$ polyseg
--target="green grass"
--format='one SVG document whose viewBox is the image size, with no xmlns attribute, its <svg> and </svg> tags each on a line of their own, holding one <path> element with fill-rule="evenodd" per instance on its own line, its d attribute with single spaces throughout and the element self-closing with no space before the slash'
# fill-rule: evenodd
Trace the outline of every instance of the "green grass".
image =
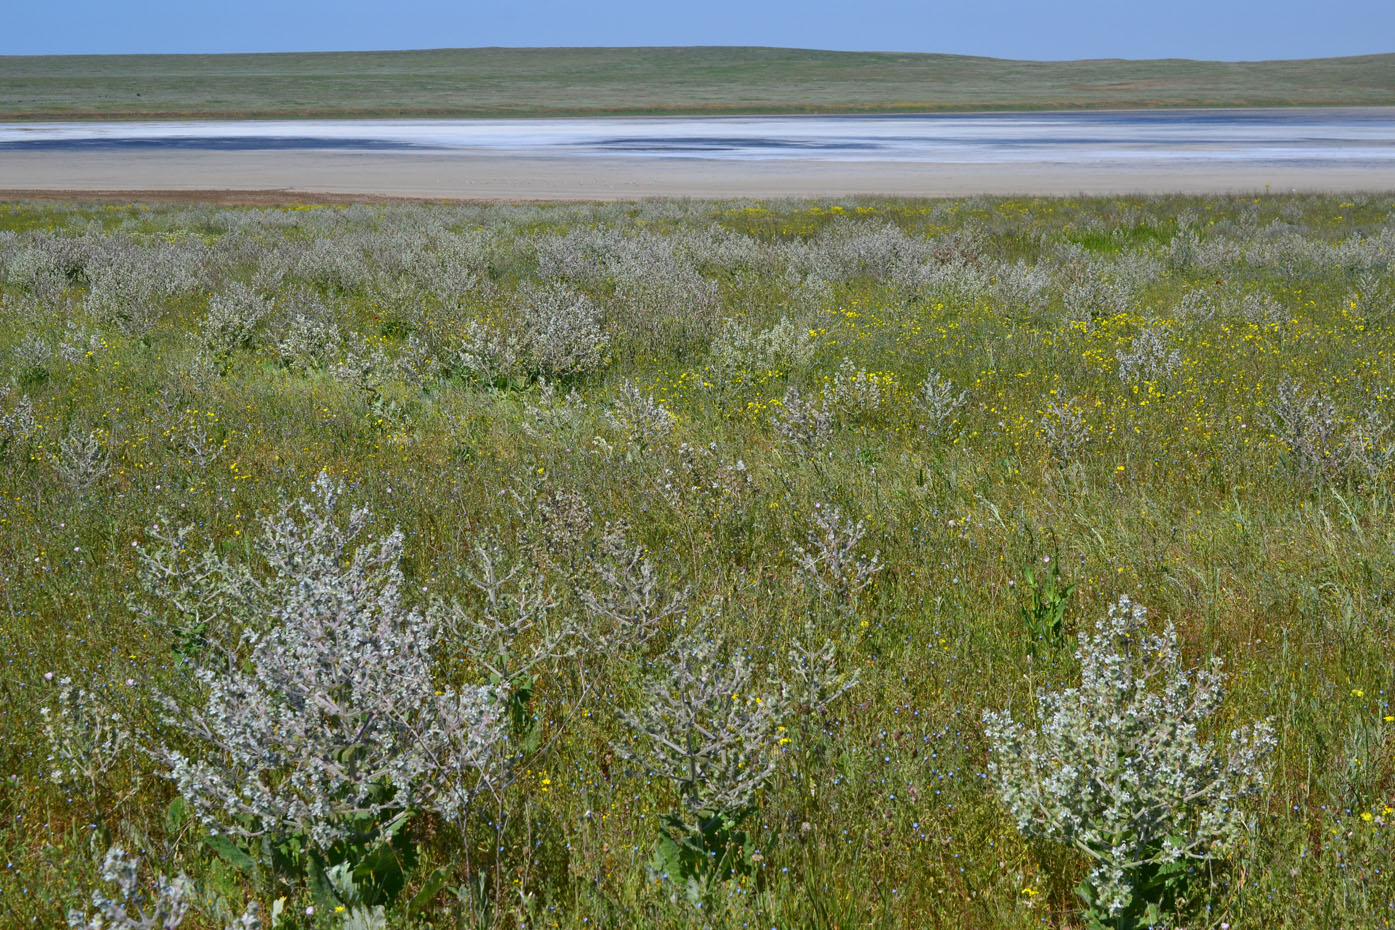
<svg viewBox="0 0 1395 930">
<path fill-rule="evenodd" d="M 0 120 L 65 119 L 379 117 L 509 117 L 591 115 L 908 112 L 1005 109 L 1395 105 L 1395 55 L 1239 63 L 1183 60 L 1034 62 L 936 54 L 832 52 L 766 48 L 644 48 L 460 49 L 353 53 L 0 57 Z"/>
<path fill-rule="evenodd" d="M 218 909 L 289 895 L 283 927 L 340 927 L 300 890 L 270 892 L 213 856 L 199 828 L 166 819 L 173 790 L 147 754 L 128 752 L 89 790 L 53 785 L 39 713 L 64 675 L 99 691 L 148 744 L 169 738 L 156 695 L 189 693 L 181 646 L 139 606 L 135 550 L 155 524 L 193 525 L 192 544 L 242 559 L 262 519 L 328 469 L 378 516 L 371 530 L 404 529 L 409 596 L 474 599 L 462 572 L 474 540 L 491 538 L 557 591 L 553 615 L 588 622 L 582 599 L 606 525 L 626 525 L 668 589 L 692 588 L 691 611 L 781 675 L 789 642 L 811 623 L 862 681 L 811 735 L 801 730 L 748 825 L 765 859 L 752 881 L 728 885 L 710 913 L 694 912 L 645 875 L 658 816 L 675 803 L 672 787 L 617 760 L 618 710 L 636 706 L 642 664 L 603 656 L 598 687 L 579 708 L 571 659 L 540 678 L 534 699 L 541 745 L 502 800 L 513 824 L 493 858 L 490 832 L 463 841 L 426 816 L 409 830 L 421 861 L 407 876 L 409 894 L 442 866 L 447 886 L 418 916 L 391 910 L 393 928 L 476 926 L 456 898 L 487 877 L 493 908 L 478 923 L 507 927 L 1073 927 L 1081 859 L 1021 840 L 985 778 L 984 710 L 1027 707 L 1033 690 L 1074 681 L 1072 650 L 1030 644 L 1021 618 L 1023 569 L 1052 554 L 1073 589 L 1063 619 L 1073 637 L 1125 592 L 1177 625 L 1189 661 L 1221 656 L 1231 677 L 1215 734 L 1266 716 L 1280 733 L 1270 788 L 1253 802 L 1253 836 L 1196 884 L 1211 911 L 1189 927 L 1383 927 L 1395 906 L 1395 477 L 1391 463 L 1312 478 L 1268 418 L 1284 378 L 1331 397 L 1343 430 L 1367 414 L 1395 421 L 1395 199 L 1264 197 L 695 203 L 548 206 L 241 209 L 0 204 L 0 419 L 32 404 L 33 429 L 6 426 L 0 446 L 0 927 L 62 926 L 66 907 L 85 907 L 102 851 L 114 841 L 196 882 L 198 906 L 185 927 L 222 927 Z M 539 276 L 539 249 L 578 255 L 571 283 L 600 307 L 609 343 L 605 367 L 563 379 L 585 405 L 540 430 L 528 411 L 541 387 L 522 373 L 486 384 L 456 363 L 414 375 L 397 367 L 367 386 L 341 367 L 351 356 L 405 359 L 419 344 L 448 363 L 471 321 L 507 327 L 518 288 Z M 867 525 L 860 551 L 886 562 L 875 584 L 835 610 L 809 592 L 794 562 L 816 507 L 833 504 Z M 843 411 L 825 452 L 809 456 L 781 442 L 772 424 L 791 385 L 811 397 L 828 394 L 843 360 L 870 373 L 879 403 Z M 278 304 L 244 346 L 216 359 L 200 348 L 210 294 L 249 281 Z M 786 318 L 813 343 L 797 361 L 726 364 L 713 339 L 736 323 L 763 332 Z M 344 343 L 324 365 L 287 360 L 275 350 L 305 292 L 317 296 Z M 675 414 L 674 432 L 640 451 L 605 416 L 631 379 Z M 1177 369 L 1150 382 L 1121 383 L 1117 358 L 1149 326 L 1181 353 Z M 931 368 L 969 394 L 954 429 L 931 437 L 913 397 Z M 86 494 L 63 478 L 60 439 L 74 430 L 99 436 L 108 464 Z M 1083 411 L 1086 444 L 1069 462 L 1055 459 L 1044 432 L 1053 400 Z M 152 282 L 179 266 L 191 276 L 134 301 L 91 299 L 114 274 Z M 1048 276 L 1037 298 L 1004 285 L 1019 259 Z M 553 504 L 569 493 L 585 502 L 586 518 L 562 525 Z M 558 249 L 556 235 L 591 237 L 593 251 Z M 1128 290 L 1091 305 L 1084 285 Z M 1268 296 L 1273 313 L 1252 313 L 1246 295 Z M 464 664 L 439 673 L 468 679 L 480 671 Z"/>
</svg>

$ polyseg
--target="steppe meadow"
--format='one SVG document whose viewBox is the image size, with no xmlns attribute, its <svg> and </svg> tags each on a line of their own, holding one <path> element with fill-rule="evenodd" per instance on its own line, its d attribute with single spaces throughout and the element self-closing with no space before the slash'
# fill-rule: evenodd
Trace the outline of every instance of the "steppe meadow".
<svg viewBox="0 0 1395 930">
<path fill-rule="evenodd" d="M 1391 196 L 643 202 L 604 205 L 0 206 L 0 561 L 7 607 L 0 616 L 0 923 L 7 927 L 186 928 L 1388 927 L 1395 911 L 1395 203 Z"/>
</svg>

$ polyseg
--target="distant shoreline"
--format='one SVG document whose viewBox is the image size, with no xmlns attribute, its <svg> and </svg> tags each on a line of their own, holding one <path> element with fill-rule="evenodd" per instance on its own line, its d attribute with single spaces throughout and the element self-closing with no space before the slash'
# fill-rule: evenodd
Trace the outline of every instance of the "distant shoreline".
<svg viewBox="0 0 1395 930">
<path fill-rule="evenodd" d="M 1385 104 L 1361 104 L 1309 103 L 1263 106 L 1218 104 L 1211 106 L 1114 106 L 959 108 L 909 110 L 785 110 L 725 112 L 713 111 L 636 112 L 632 111 L 568 113 L 536 113 L 523 116 L 488 115 L 372 115 L 350 116 L 307 114 L 231 116 L 216 114 L 173 118 L 124 114 L 119 117 L 79 117 L 63 116 L 10 119 L 0 114 L 0 124 L 111 123 L 147 122 L 170 123 L 226 121 L 230 122 L 399 121 L 464 121 L 586 119 L 700 119 L 758 117 L 813 117 L 884 118 L 934 116 L 996 116 L 1019 113 L 1041 116 L 1090 114 L 1094 115 L 1198 112 L 1211 113 L 1312 111 L 1336 114 L 1395 110 L 1395 100 Z"/>
<path fill-rule="evenodd" d="M 756 48 L 696 47 L 680 48 L 437 49 L 424 51 L 114 56 L 0 56 L 0 122 L 38 122 L 102 120 L 488 118 L 639 116 L 895 115 L 899 114 L 1377 106 L 1395 106 L 1395 54 L 1285 61 L 1229 62 L 1179 60 L 1034 62 L 949 55 Z"/>
<path fill-rule="evenodd" d="M 844 196 L 947 197 L 978 195 L 1062 196 L 1100 194 L 1159 194 L 1395 191 L 1395 164 L 1339 167 L 1095 165 L 1033 164 L 992 165 L 943 163 L 659 160 L 636 158 L 522 158 L 499 155 L 185 151 L 130 153 L 116 159 L 99 152 L 0 153 L 0 199 L 291 203 L 402 200 L 481 202 L 596 201 L 656 198 L 823 198 Z"/>
<path fill-rule="evenodd" d="M 303 111 L 165 111 L 106 113 L 101 112 L 34 114 L 18 115 L 0 110 L 0 123 L 115 122 L 286 121 L 342 120 L 517 120 L 635 118 L 724 118 L 792 116 L 859 117 L 945 115 L 992 115 L 1010 113 L 1052 114 L 1150 112 L 1304 110 L 1356 110 L 1395 109 L 1395 96 L 1388 103 L 1362 104 L 1328 101 L 1254 105 L 1248 104 L 1109 105 L 1017 105 L 989 106 L 929 105 L 919 108 L 881 108 L 873 106 L 858 108 L 780 107 L 729 109 L 718 108 L 586 109 L 535 110 L 522 114 L 466 110 L 420 111 L 361 110 Z"/>
</svg>

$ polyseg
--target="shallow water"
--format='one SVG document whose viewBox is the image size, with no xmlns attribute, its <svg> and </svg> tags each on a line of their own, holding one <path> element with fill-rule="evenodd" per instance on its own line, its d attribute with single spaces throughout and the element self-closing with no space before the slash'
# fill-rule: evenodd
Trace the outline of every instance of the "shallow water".
<svg viewBox="0 0 1395 930">
<path fill-rule="evenodd" d="M 1225 110 L 831 116 L 620 118 L 500 120 L 350 120 L 44 123 L 0 123 L 0 151 L 259 150 L 442 152 L 460 151 L 537 156 L 611 156 L 735 160 L 888 161 L 934 163 L 1051 163 L 1078 164 L 1138 162 L 1317 165 L 1395 165 L 1395 108 Z"/>
</svg>

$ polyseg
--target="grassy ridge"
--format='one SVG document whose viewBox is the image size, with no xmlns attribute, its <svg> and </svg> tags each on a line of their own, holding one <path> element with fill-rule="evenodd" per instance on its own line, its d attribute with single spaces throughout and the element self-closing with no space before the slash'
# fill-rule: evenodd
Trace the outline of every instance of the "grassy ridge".
<svg viewBox="0 0 1395 930">
<path fill-rule="evenodd" d="M 654 48 L 450 49 L 414 51 L 270 54 L 0 57 L 0 119 L 387 117 L 504 117 L 599 115 L 940 111 L 997 109 L 1314 106 L 1395 104 L 1395 54 L 1294 61 L 1220 62 L 1182 60 L 1033 62 L 938 54 L 840 52 L 767 48 Z"/>
</svg>

